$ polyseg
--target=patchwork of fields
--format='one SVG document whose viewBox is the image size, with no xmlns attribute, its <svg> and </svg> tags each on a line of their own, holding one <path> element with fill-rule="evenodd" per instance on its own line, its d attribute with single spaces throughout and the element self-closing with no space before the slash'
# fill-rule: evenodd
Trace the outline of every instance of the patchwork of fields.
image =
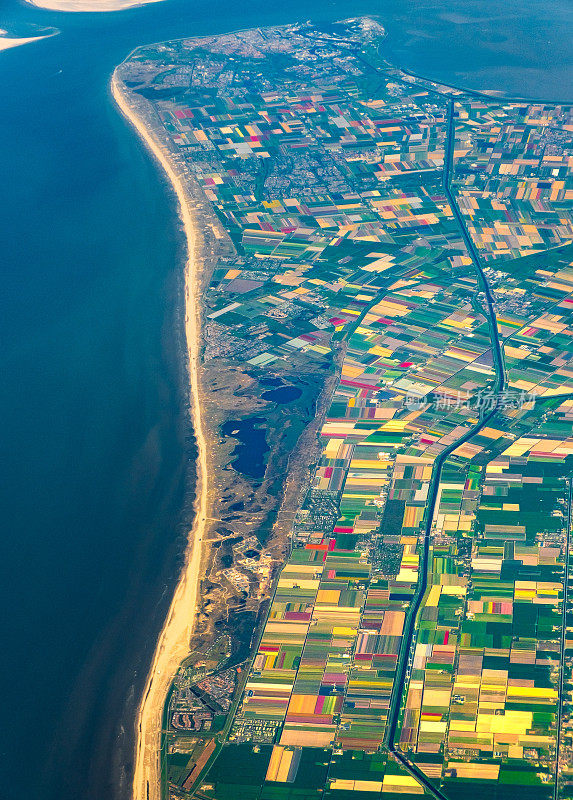
<svg viewBox="0 0 573 800">
<path fill-rule="evenodd" d="M 206 359 L 271 373 L 286 362 L 292 370 L 339 369 L 338 382 L 320 433 L 321 454 L 294 522 L 290 555 L 280 572 L 256 653 L 236 687 L 235 702 L 223 729 L 167 733 L 166 796 L 222 800 L 293 800 L 427 794 L 439 798 L 555 798 L 573 796 L 572 696 L 573 632 L 568 589 L 573 439 L 573 108 L 488 98 L 409 76 L 383 61 L 378 51 L 384 33 L 376 21 L 361 19 L 328 26 L 292 25 L 139 48 L 120 73 L 132 91 L 152 104 L 157 124 L 214 208 L 234 247 L 219 259 L 206 296 Z"/>
</svg>

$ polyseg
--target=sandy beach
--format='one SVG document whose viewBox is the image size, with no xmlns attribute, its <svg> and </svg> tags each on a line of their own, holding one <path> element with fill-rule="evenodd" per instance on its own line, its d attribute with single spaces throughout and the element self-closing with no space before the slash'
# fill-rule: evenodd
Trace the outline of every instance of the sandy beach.
<svg viewBox="0 0 573 800">
<path fill-rule="evenodd" d="M 200 264 L 197 255 L 197 236 L 189 202 L 184 185 L 170 161 L 166 148 L 157 140 L 131 107 L 115 74 L 111 86 L 114 99 L 123 114 L 131 123 L 163 168 L 176 193 L 187 242 L 187 256 L 185 272 L 185 323 L 187 347 L 191 414 L 197 449 L 197 482 L 195 506 L 195 522 L 189 534 L 185 563 L 158 642 L 138 713 L 136 752 L 133 791 L 133 800 L 160 800 L 160 761 L 159 756 L 162 712 L 169 687 L 177 668 L 189 652 L 189 643 L 196 615 L 202 548 L 208 508 L 208 468 L 206 442 L 199 383 L 200 341 Z"/>
<path fill-rule="evenodd" d="M 159 2 L 162 0 L 27 0 L 28 3 L 37 7 L 55 11 L 72 12 L 106 12 L 123 10 L 155 2 Z"/>
</svg>

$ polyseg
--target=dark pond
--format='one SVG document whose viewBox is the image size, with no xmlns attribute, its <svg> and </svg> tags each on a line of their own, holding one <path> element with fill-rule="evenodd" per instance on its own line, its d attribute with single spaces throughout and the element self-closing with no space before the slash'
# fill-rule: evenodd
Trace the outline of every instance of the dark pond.
<svg viewBox="0 0 573 800">
<path fill-rule="evenodd" d="M 290 385 L 286 385 L 267 391 L 262 394 L 262 399 L 275 402 L 279 404 L 284 404 L 289 403 L 297 399 L 301 396 L 302 392 L 300 388 Z"/>
<path fill-rule="evenodd" d="M 261 417 L 254 417 L 244 420 L 230 420 L 223 425 L 221 431 L 224 436 L 231 436 L 239 441 L 233 453 L 234 459 L 231 465 L 236 471 L 252 478 L 262 479 L 266 469 L 265 456 L 269 449 L 266 439 L 266 429 L 259 426 L 266 421 Z"/>
</svg>

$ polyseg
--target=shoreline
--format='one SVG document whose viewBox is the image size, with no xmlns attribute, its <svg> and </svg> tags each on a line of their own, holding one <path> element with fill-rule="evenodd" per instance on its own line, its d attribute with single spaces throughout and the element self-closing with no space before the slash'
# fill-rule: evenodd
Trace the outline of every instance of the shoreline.
<svg viewBox="0 0 573 800">
<path fill-rule="evenodd" d="M 57 12 L 74 13 L 97 13 L 119 11 L 126 10 L 157 2 L 161 2 L 161 0 L 26 0 L 26 3 L 35 7 Z"/>
<path fill-rule="evenodd" d="M 113 75 L 111 89 L 116 104 L 163 168 L 177 196 L 180 217 L 184 226 L 187 254 L 185 273 L 185 325 L 190 385 L 190 415 L 197 443 L 197 492 L 195 502 L 195 516 L 185 550 L 185 562 L 157 643 L 138 710 L 136 725 L 136 757 L 133 781 L 133 800 L 162 800 L 161 747 L 162 717 L 168 692 L 178 668 L 189 652 L 189 643 L 198 611 L 198 589 L 201 580 L 200 569 L 207 525 L 206 521 L 209 502 L 207 457 L 198 371 L 200 366 L 201 300 L 200 295 L 201 273 L 197 250 L 196 222 L 191 211 L 191 199 L 173 161 L 169 149 L 154 132 L 154 126 L 147 123 L 128 102 L 129 94 L 121 84 L 116 71 Z M 487 102 L 530 103 L 535 101 L 464 88 L 438 80 L 421 76 L 385 59 L 387 67 L 437 87 L 434 91 L 451 88 L 454 102 L 457 92 L 480 98 Z M 196 37 L 186 36 L 167 41 L 185 41 Z M 181 638 L 182 629 L 188 630 L 186 641 Z M 551 105 L 558 105 L 558 101 L 544 101 Z M 133 49 L 124 61 L 142 46 Z M 198 546 L 194 546 L 196 537 Z"/>
<path fill-rule="evenodd" d="M 134 128 L 163 169 L 176 194 L 186 239 L 185 289 L 185 335 L 187 345 L 190 411 L 197 451 L 196 465 L 197 475 L 194 523 L 188 535 L 184 564 L 167 615 L 157 642 L 136 719 L 136 747 L 133 783 L 133 800 L 160 800 L 160 749 L 162 721 L 165 699 L 174 676 L 181 662 L 189 654 L 189 645 L 195 622 L 202 555 L 208 508 L 208 461 L 199 382 L 200 346 L 200 263 L 197 254 L 197 232 L 184 184 L 173 167 L 165 150 L 130 105 L 114 71 L 111 83 L 112 96 L 121 113 Z"/>
</svg>

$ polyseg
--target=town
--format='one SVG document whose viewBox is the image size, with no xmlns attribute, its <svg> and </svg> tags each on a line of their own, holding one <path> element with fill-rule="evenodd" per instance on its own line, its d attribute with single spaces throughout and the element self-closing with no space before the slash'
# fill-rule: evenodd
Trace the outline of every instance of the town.
<svg viewBox="0 0 573 800">
<path fill-rule="evenodd" d="M 383 29 L 374 19 L 360 19 L 320 26 L 301 24 L 147 46 L 136 50 L 122 68 L 122 81 L 152 106 L 156 125 L 210 204 L 231 244 L 218 259 L 205 298 L 204 362 L 270 376 L 284 372 L 320 375 L 337 369 L 336 383 L 318 432 L 320 451 L 292 524 L 286 562 L 279 565 L 253 531 L 233 542 L 232 564 L 219 570 L 224 589 L 269 605 L 249 660 L 237 668 L 229 649 L 209 674 L 181 669 L 168 707 L 165 798 L 267 800 L 373 798 L 385 793 L 453 800 L 483 796 L 545 800 L 573 797 L 573 626 L 569 579 L 573 453 L 573 107 L 481 96 L 410 75 L 380 58 Z"/>
</svg>

